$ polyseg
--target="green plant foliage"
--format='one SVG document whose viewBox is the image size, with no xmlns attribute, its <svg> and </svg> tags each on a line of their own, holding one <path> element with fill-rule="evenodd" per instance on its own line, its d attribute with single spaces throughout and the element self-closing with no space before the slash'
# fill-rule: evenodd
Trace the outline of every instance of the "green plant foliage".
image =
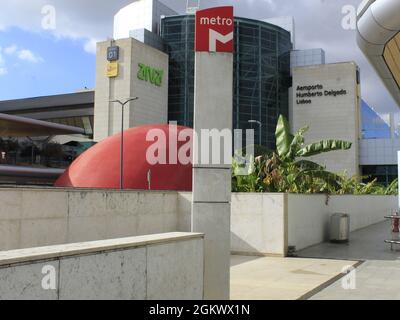
<svg viewBox="0 0 400 320">
<path fill-rule="evenodd" d="M 254 145 L 249 145 L 249 147 L 248 148 L 244 148 L 241 150 L 242 154 L 242 155 L 246 155 L 247 152 L 253 148 L 254 148 L 254 156 L 256 157 L 266 155 L 271 156 L 273 152 L 273 151 L 263 146 L 261 146 L 256 144 Z M 240 149 L 239 150 L 240 152 Z"/>
<path fill-rule="evenodd" d="M 290 127 L 288 121 L 282 116 L 280 116 L 278 120 L 276 131 L 277 152 L 279 156 L 284 157 L 287 155 L 290 149 L 291 144 L 294 138 L 294 137 L 290 132 Z"/>
<path fill-rule="evenodd" d="M 368 183 L 360 182 L 360 179 L 367 178 L 369 177 L 361 177 L 361 178 L 357 176 L 349 177 L 345 174 L 343 174 L 341 180 L 340 188 L 331 193 L 336 194 L 342 195 L 346 194 L 365 195 L 367 194 L 372 195 L 398 195 L 398 179 L 395 180 L 387 187 L 379 184 L 376 179 Z"/>
<path fill-rule="evenodd" d="M 324 141 L 320 141 L 320 142 L 309 145 L 299 150 L 296 155 L 299 157 L 309 157 L 323 153 L 328 152 L 339 150 L 346 150 L 351 149 L 353 143 L 337 140 L 326 140 Z"/>
<path fill-rule="evenodd" d="M 327 171 L 325 167 L 303 158 L 314 156 L 323 153 L 350 149 L 353 145 L 349 142 L 338 140 L 324 140 L 305 146 L 304 134 L 308 131 L 308 127 L 302 128 L 293 135 L 290 131 L 288 121 L 281 115 L 278 121 L 276 132 L 277 151 L 260 152 L 253 158 L 249 158 L 249 166 L 245 166 L 244 158 L 236 157 L 233 162 L 232 179 L 232 187 L 234 192 L 271 192 L 312 194 L 316 193 L 335 194 L 352 194 L 361 195 L 365 194 L 386 195 L 397 195 L 398 185 L 397 179 L 387 188 L 378 184 L 376 179 L 369 183 L 361 183 L 362 177 L 348 177 L 346 173 L 338 174 Z"/>
</svg>

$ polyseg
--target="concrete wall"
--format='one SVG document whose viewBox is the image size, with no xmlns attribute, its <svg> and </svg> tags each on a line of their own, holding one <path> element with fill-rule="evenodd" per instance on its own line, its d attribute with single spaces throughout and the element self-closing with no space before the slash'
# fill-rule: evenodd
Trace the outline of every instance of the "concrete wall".
<svg viewBox="0 0 400 320">
<path fill-rule="evenodd" d="M 175 192 L 125 191 L 44 189 L 28 188 L 0 189 L 0 251 L 51 245 L 117 238 L 167 232 L 191 232 L 191 208 L 192 194 L 187 192 Z M 286 254 L 288 244 L 296 246 L 298 250 L 320 243 L 328 239 L 329 216 L 337 212 L 349 213 L 351 217 L 351 227 L 352 231 L 383 221 L 383 217 L 397 207 L 397 196 L 331 196 L 326 206 L 327 197 L 323 195 L 301 195 L 234 193 L 232 197 L 231 226 L 231 251 L 240 254 L 281 256 Z"/>
<path fill-rule="evenodd" d="M 232 193 L 231 214 L 231 250 L 233 254 L 282 256 L 286 253 L 287 243 L 287 211 L 287 196 L 284 194 L 272 194 Z M 180 192 L 178 199 L 178 230 L 182 232 L 186 232 L 190 231 L 191 225 L 191 216 L 190 211 L 192 198 L 191 193 L 185 192 Z"/>
<path fill-rule="evenodd" d="M 316 156 L 311 159 L 321 164 L 326 165 L 329 170 L 333 172 L 343 172 L 347 169 L 347 173 L 351 176 L 359 173 L 359 150 L 360 128 L 359 122 L 360 114 L 360 88 L 357 82 L 357 65 L 351 62 L 302 67 L 293 68 L 293 85 L 292 96 L 293 100 L 292 109 L 292 124 L 293 130 L 297 130 L 308 125 L 310 129 L 305 136 L 306 143 L 311 143 L 326 139 L 340 139 L 354 143 L 351 150 L 341 151 Z M 346 94 L 334 96 L 324 94 L 332 90 L 338 91 L 345 90 Z M 322 88 L 306 90 L 301 90 L 305 87 L 322 85 Z M 302 94 L 311 95 L 311 97 L 306 97 L 300 98 L 297 96 Z M 302 103 L 301 100 L 307 100 L 311 103 Z"/>
<path fill-rule="evenodd" d="M 203 272 L 204 268 L 203 235 L 199 234 L 188 234 L 175 233 L 84 243 L 4 252 L 0 252 L 0 300 L 91 300 L 95 299 L 130 300 L 198 300 L 203 298 Z"/>
<path fill-rule="evenodd" d="M 286 253 L 287 243 L 287 207 L 287 195 L 283 194 L 253 194 L 237 193 L 232 195 L 231 235 L 231 248 L 233 253 L 242 254 L 253 254 L 257 255 L 262 254 L 281 256 Z"/>
<path fill-rule="evenodd" d="M 323 195 L 288 195 L 288 235 L 289 245 L 296 246 L 297 251 L 320 243 L 329 240 L 329 224 L 330 216 L 335 213 L 346 213 L 350 214 L 351 220 L 351 231 L 358 230 L 380 222 L 384 220 L 384 216 L 391 214 L 392 210 L 397 209 L 397 197 L 393 196 L 353 196 L 349 195 L 339 196 L 331 196 L 328 201 L 328 205 L 326 205 L 327 197 Z"/>
<path fill-rule="evenodd" d="M 12 188 L 10 189 L 0 189 L 0 250 L 8 250 L 69 243 L 116 238 L 168 232 L 174 232 L 178 230 L 178 216 L 177 211 L 178 199 L 177 192 L 125 192 L 105 190 L 66 190 L 60 189 Z"/>
<path fill-rule="evenodd" d="M 123 100 L 132 97 L 139 97 L 139 100 L 133 102 L 125 108 L 125 121 L 124 125 L 125 129 L 146 124 L 163 123 L 167 123 L 168 119 L 168 84 L 169 62 L 168 55 L 156 49 L 142 43 L 132 38 L 115 41 L 112 45 L 110 41 L 97 43 L 95 108 L 94 111 L 95 118 L 94 129 L 94 141 L 100 141 L 121 131 L 121 107 L 117 104 L 108 102 L 116 99 Z M 120 47 L 119 74 L 117 78 L 107 78 L 105 73 L 107 66 L 107 48 L 113 45 Z M 157 86 L 148 81 L 138 79 L 139 63 L 164 72 L 161 86 Z"/>
<path fill-rule="evenodd" d="M 351 231 L 358 230 L 383 221 L 385 215 L 389 215 L 397 206 L 397 196 L 356 196 L 348 195 L 340 196 L 310 195 L 278 194 L 244 194 L 240 193 L 232 195 L 231 236 L 231 247 L 233 253 L 256 255 L 283 256 L 287 254 L 287 246 L 294 246 L 300 250 L 329 240 L 329 224 L 330 216 L 335 213 L 348 213 L 351 217 Z"/>
</svg>

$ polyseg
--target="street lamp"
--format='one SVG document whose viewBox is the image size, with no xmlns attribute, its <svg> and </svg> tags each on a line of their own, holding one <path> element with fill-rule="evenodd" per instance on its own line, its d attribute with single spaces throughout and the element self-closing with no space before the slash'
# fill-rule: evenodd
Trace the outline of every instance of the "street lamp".
<svg viewBox="0 0 400 320">
<path fill-rule="evenodd" d="M 253 124 L 257 124 L 259 125 L 260 133 L 259 132 L 260 136 L 259 138 L 260 142 L 259 144 L 261 147 L 262 143 L 262 123 L 260 121 L 256 120 L 250 120 L 247 122 Z"/>
<path fill-rule="evenodd" d="M 123 102 L 119 100 L 113 100 L 109 102 L 112 103 L 118 103 L 121 107 L 122 114 L 121 129 L 121 137 L 120 156 L 120 190 L 123 190 L 123 183 L 124 163 L 123 165 L 124 157 L 124 107 L 129 103 L 133 101 L 135 101 L 139 99 L 138 97 L 133 97 L 127 99 Z"/>
</svg>

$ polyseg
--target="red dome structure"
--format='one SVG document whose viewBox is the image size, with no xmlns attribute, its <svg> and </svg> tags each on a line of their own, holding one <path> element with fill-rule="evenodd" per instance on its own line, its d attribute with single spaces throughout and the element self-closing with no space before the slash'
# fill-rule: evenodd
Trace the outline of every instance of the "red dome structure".
<svg viewBox="0 0 400 320">
<path fill-rule="evenodd" d="M 172 145 L 177 144 L 177 151 L 184 145 L 187 145 L 193 134 L 192 129 L 179 126 L 171 126 L 165 124 L 161 125 L 147 125 L 129 129 L 124 132 L 124 189 L 149 190 L 148 175 L 149 169 L 151 172 L 151 190 L 165 190 L 188 191 L 192 191 L 192 167 L 191 160 L 189 164 L 174 163 L 170 164 L 169 159 L 169 152 L 175 150 L 170 150 L 170 131 L 173 130 L 172 137 L 184 130 L 190 135 L 185 142 L 172 141 Z M 55 187 L 90 188 L 120 189 L 120 153 L 121 133 L 108 138 L 92 147 L 75 160 L 62 176 L 55 183 Z M 159 142 L 156 137 L 153 141 L 146 141 L 146 137 L 151 129 L 153 133 L 164 133 L 166 141 L 165 146 L 157 148 L 156 156 L 158 157 L 160 152 L 166 155 L 166 164 L 150 164 L 147 160 L 146 155 L 150 147 Z"/>
</svg>

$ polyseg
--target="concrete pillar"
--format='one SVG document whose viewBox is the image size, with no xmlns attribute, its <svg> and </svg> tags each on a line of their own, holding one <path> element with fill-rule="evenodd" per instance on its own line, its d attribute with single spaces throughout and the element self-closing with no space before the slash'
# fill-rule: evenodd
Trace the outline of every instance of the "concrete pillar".
<svg viewBox="0 0 400 320">
<path fill-rule="evenodd" d="M 194 159 L 192 226 L 192 231 L 205 233 L 205 277 L 204 298 L 208 300 L 223 299 L 230 299 L 230 225 L 231 203 L 231 165 L 227 163 L 222 150 L 218 164 L 211 161 L 216 152 L 225 147 L 232 148 L 233 79 L 233 53 L 220 53 L 196 52 L 195 65 L 195 102 L 194 129 L 198 137 L 194 143 Z M 229 129 L 230 133 L 225 140 L 221 138 L 221 148 L 216 151 L 210 151 L 215 142 L 210 143 L 210 148 L 201 147 L 205 139 L 201 139 L 202 129 L 216 129 L 221 131 Z M 206 153 L 209 153 L 210 164 L 205 163 L 200 159 L 205 158 Z"/>
</svg>

